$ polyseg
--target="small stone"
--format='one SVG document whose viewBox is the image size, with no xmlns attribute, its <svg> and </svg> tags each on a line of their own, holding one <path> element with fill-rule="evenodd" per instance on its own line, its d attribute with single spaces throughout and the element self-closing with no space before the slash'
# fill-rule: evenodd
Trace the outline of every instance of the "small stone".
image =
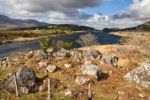
<svg viewBox="0 0 150 100">
<path fill-rule="evenodd" d="M 139 93 L 138 96 L 142 98 L 146 97 L 142 94 L 140 93 Z"/>
<path fill-rule="evenodd" d="M 124 95 L 124 92 L 122 91 L 118 91 L 119 96 L 120 95 Z"/>
<path fill-rule="evenodd" d="M 64 67 L 68 68 L 72 68 L 72 64 L 64 64 Z"/>
<path fill-rule="evenodd" d="M 38 63 L 39 67 L 38 69 L 40 69 L 46 67 L 48 65 L 46 61 L 42 61 Z"/>
<path fill-rule="evenodd" d="M 49 48 L 45 51 L 47 51 L 47 53 L 52 53 L 54 50 L 55 49 Z"/>
<path fill-rule="evenodd" d="M 111 69 L 108 73 L 109 75 L 110 76 L 111 76 L 113 72 Z"/>
<path fill-rule="evenodd" d="M 90 64 L 91 64 L 91 61 L 85 61 L 84 63 L 85 65 Z"/>
<path fill-rule="evenodd" d="M 48 65 L 47 70 L 46 68 L 47 71 L 52 73 L 56 71 L 57 70 L 57 66 L 55 65 Z"/>
<path fill-rule="evenodd" d="M 65 92 L 65 96 L 72 96 L 72 91 L 70 89 L 66 89 Z"/>
<path fill-rule="evenodd" d="M 80 77 L 78 76 L 75 81 L 76 84 L 78 85 L 82 85 L 91 80 L 89 79 L 91 78 L 86 78 L 82 76 Z"/>
<path fill-rule="evenodd" d="M 25 94 L 29 94 L 29 89 L 25 87 L 21 87 L 19 88 L 21 92 L 21 93 Z"/>
<path fill-rule="evenodd" d="M 39 92 L 42 92 L 46 90 L 46 86 L 45 85 L 41 85 L 40 87 L 39 85 Z"/>
</svg>

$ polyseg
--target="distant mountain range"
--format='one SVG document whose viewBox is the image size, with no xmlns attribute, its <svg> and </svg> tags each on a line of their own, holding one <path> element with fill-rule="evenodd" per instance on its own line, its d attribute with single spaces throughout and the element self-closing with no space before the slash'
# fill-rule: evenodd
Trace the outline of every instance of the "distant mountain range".
<svg viewBox="0 0 150 100">
<path fill-rule="evenodd" d="M 0 29 L 3 30 L 9 29 L 20 28 L 36 27 L 42 26 L 46 26 L 49 24 L 47 23 L 41 22 L 34 20 L 28 20 L 14 19 L 8 17 L 4 15 L 0 15 Z"/>
<path fill-rule="evenodd" d="M 44 22 L 40 22 L 35 20 L 29 20 L 13 19 L 8 17 L 4 15 L 0 15 L 0 30 L 11 30 L 9 29 L 13 30 L 20 29 L 18 30 L 23 29 L 21 30 L 28 29 L 34 29 L 38 28 L 38 29 L 42 28 L 55 27 L 55 26 L 60 27 L 66 27 L 76 31 L 87 30 L 96 30 L 93 28 L 85 26 L 81 26 L 70 24 L 49 24 Z"/>
<path fill-rule="evenodd" d="M 103 31 L 105 32 L 109 32 L 122 31 L 150 31 L 150 21 L 146 22 L 142 24 L 135 27 L 127 28 L 123 29 L 115 28 L 104 28 Z"/>
</svg>

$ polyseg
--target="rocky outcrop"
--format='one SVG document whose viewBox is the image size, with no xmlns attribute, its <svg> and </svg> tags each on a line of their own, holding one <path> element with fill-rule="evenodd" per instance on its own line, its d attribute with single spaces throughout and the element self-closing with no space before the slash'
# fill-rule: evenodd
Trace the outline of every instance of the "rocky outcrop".
<svg viewBox="0 0 150 100">
<path fill-rule="evenodd" d="M 150 89 L 150 61 L 147 62 L 135 69 L 125 75 L 124 78 L 125 79 L 131 82 L 135 82 L 135 83 L 139 84 L 144 87 Z"/>
<path fill-rule="evenodd" d="M 22 69 L 19 71 L 17 73 L 9 78 L 7 82 L 9 87 L 10 88 L 14 90 L 15 88 L 15 76 L 16 74 L 16 77 L 17 83 L 19 88 L 26 93 L 28 93 L 24 91 L 29 91 L 27 90 L 32 91 L 36 84 L 36 76 L 34 70 L 30 68 L 25 68 L 23 69 Z"/>
</svg>

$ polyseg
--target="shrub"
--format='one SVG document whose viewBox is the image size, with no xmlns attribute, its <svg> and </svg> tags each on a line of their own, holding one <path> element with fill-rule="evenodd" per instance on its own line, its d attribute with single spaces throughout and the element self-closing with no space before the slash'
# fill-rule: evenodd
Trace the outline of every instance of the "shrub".
<svg viewBox="0 0 150 100">
<path fill-rule="evenodd" d="M 56 47 L 58 48 L 71 49 L 72 45 L 72 42 L 67 42 L 60 40 L 58 42 L 57 40 Z"/>
<path fill-rule="evenodd" d="M 121 43 L 125 43 L 127 41 L 127 37 L 121 37 L 120 41 Z"/>
<path fill-rule="evenodd" d="M 46 53 L 46 50 L 50 47 L 51 47 L 52 40 L 50 36 L 47 37 L 40 40 L 39 41 L 41 49 L 43 49 Z"/>
<path fill-rule="evenodd" d="M 76 41 L 82 46 L 85 47 L 86 46 L 90 46 L 98 43 L 97 38 L 96 36 L 90 33 L 82 35 L 78 38 L 80 39 Z"/>
</svg>

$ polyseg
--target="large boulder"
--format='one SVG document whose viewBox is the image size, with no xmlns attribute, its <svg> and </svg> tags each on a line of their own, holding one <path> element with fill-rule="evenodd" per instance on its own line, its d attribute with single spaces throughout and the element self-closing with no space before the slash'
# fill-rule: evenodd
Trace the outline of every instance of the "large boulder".
<svg viewBox="0 0 150 100">
<path fill-rule="evenodd" d="M 17 73 L 11 76 L 8 80 L 8 85 L 11 89 L 15 89 L 15 75 L 16 75 L 17 84 L 19 88 L 23 88 L 21 87 L 28 88 L 25 90 L 29 89 L 29 91 L 32 91 L 36 84 L 36 76 L 34 70 L 30 68 L 25 68 L 20 70 L 17 72 Z"/>
<path fill-rule="evenodd" d="M 98 81 L 100 79 L 101 71 L 99 67 L 99 66 L 92 64 L 85 64 L 81 66 L 81 70 L 82 74 L 89 75 L 90 76 L 94 76 Z"/>
<path fill-rule="evenodd" d="M 141 85 L 142 86 L 146 88 L 150 89 L 150 61 L 148 62 L 147 62 L 135 69 L 128 73 L 124 76 L 124 79 L 131 81 L 129 82 L 134 82 Z"/>
</svg>

